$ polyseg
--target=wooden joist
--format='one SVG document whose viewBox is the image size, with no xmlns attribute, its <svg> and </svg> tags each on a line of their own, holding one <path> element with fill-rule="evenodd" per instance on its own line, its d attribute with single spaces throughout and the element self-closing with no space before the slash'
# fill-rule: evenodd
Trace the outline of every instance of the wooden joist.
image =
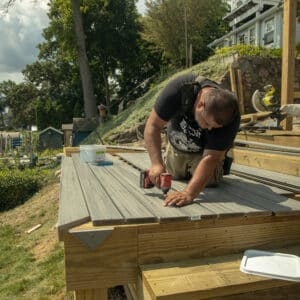
<svg viewBox="0 0 300 300">
<path fill-rule="evenodd" d="M 131 153 L 140 152 L 145 152 L 145 148 L 141 147 L 134 147 L 122 146 L 108 145 L 104 145 L 106 148 L 107 152 L 112 154 L 116 152 L 127 152 Z M 70 156 L 74 153 L 79 153 L 80 151 L 80 147 L 64 147 L 63 151 L 65 156 Z"/>
<path fill-rule="evenodd" d="M 238 132 L 236 139 L 238 140 L 242 140 L 256 142 L 264 143 L 269 144 L 285 146 L 290 147 L 300 147 L 300 132 L 292 131 L 267 130 L 267 131 L 263 133 L 242 131 L 243 132 Z"/>
<path fill-rule="evenodd" d="M 247 149 L 238 147 L 231 148 L 233 158 L 235 163 L 238 164 L 267 170 L 285 174 L 296 176 L 300 176 L 300 156 L 290 154 L 286 155 L 287 154 L 281 152 L 270 151 L 264 150 L 264 151 L 256 149 L 248 148 Z"/>
<path fill-rule="evenodd" d="M 272 279 L 265 277 L 244 274 L 239 269 L 243 253 L 231 255 L 189 260 L 182 260 L 184 261 L 147 265 L 141 266 L 141 279 L 137 290 L 141 291 L 140 299 L 171 300 L 187 299 L 191 300 L 210 299 L 216 299 L 216 297 L 222 297 L 240 295 L 244 295 L 245 299 L 248 293 L 266 290 L 272 293 L 272 289 L 280 287 L 288 290 L 288 294 L 291 296 L 295 289 L 300 290 L 300 283 Z M 279 249 L 274 249 L 275 252 L 300 254 L 300 246 Z M 280 292 L 276 295 L 282 295 Z"/>
<path fill-rule="evenodd" d="M 272 112 L 259 112 L 261 113 L 257 113 L 245 114 L 241 116 L 241 123 L 243 123 L 247 122 L 252 121 L 254 117 L 258 120 L 267 118 L 271 113 Z"/>
</svg>

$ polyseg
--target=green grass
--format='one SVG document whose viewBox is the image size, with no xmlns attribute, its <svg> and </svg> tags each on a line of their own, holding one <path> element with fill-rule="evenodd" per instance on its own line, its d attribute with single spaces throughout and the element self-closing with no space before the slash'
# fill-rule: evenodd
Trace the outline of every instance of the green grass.
<svg viewBox="0 0 300 300">
<path fill-rule="evenodd" d="M 0 213 L 0 300 L 25 299 L 31 300 L 40 299 L 72 299 L 71 294 L 66 293 L 65 288 L 64 252 L 62 243 L 58 242 L 56 231 L 54 227 L 57 220 L 58 204 L 58 181 L 51 183 L 24 204 L 6 212 Z M 29 235 L 25 232 L 37 224 L 43 224 L 40 228 Z"/>
</svg>

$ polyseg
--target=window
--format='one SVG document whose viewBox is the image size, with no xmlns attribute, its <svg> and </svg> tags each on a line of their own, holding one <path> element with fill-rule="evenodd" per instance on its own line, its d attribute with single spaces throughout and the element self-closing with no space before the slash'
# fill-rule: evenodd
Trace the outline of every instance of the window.
<svg viewBox="0 0 300 300">
<path fill-rule="evenodd" d="M 243 34 L 238 35 L 238 43 L 241 44 L 247 44 L 248 42 L 248 35 L 245 33 L 241 33 Z"/>
<path fill-rule="evenodd" d="M 274 17 L 265 21 L 264 31 L 264 35 L 263 39 L 264 41 L 264 45 L 266 45 L 270 44 L 274 42 L 275 22 Z"/>
<path fill-rule="evenodd" d="M 265 21 L 265 33 L 268 33 L 274 31 L 275 26 L 274 17 L 270 19 Z"/>
<path fill-rule="evenodd" d="M 255 28 L 254 27 L 250 29 L 249 32 L 249 44 L 253 44 L 251 45 L 255 44 L 256 36 Z"/>
</svg>

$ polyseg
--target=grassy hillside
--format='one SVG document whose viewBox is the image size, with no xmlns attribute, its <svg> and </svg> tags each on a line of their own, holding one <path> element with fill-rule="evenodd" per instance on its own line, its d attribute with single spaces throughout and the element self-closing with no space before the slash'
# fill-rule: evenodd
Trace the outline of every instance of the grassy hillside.
<svg viewBox="0 0 300 300">
<path fill-rule="evenodd" d="M 57 221 L 59 184 L 57 180 L 44 188 L 28 201 L 14 209 L 1 213 L 0 214 L 0 299 L 6 300 L 15 299 L 72 299 L 66 297 L 64 273 L 64 255 L 62 243 L 58 243 L 55 225 Z M 29 234 L 26 232 L 37 224 L 43 225 L 38 229 Z"/>
<path fill-rule="evenodd" d="M 178 72 L 165 80 L 154 85 L 145 95 L 138 99 L 135 104 L 119 114 L 119 115 L 113 117 L 103 125 L 99 126 L 97 130 L 92 133 L 83 143 L 86 144 L 100 143 L 100 137 L 105 141 L 108 137 L 125 131 L 136 126 L 147 119 L 150 112 L 159 93 L 170 80 L 179 75 L 191 72 L 198 75 L 202 75 L 217 81 L 224 75 L 228 68 L 228 63 L 219 56 L 213 56 L 204 62 L 194 66 L 191 68 Z"/>
</svg>

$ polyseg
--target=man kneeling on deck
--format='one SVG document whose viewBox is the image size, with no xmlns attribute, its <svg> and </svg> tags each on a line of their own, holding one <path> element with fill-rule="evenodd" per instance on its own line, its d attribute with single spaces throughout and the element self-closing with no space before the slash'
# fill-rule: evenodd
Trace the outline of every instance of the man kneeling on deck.
<svg viewBox="0 0 300 300">
<path fill-rule="evenodd" d="M 205 186 L 216 186 L 223 177 L 223 163 L 226 151 L 232 144 L 238 130 L 240 122 L 240 116 L 237 99 L 231 92 L 222 88 L 215 82 L 203 77 L 192 74 L 180 76 L 169 82 L 157 98 L 155 105 L 147 121 L 144 135 L 147 149 L 151 160 L 151 167 L 149 171 L 150 179 L 156 186 L 160 186 L 159 175 L 167 171 L 176 179 L 190 179 L 185 189 L 180 192 L 169 193 L 163 202 L 164 206 L 181 206 L 191 203 L 199 194 Z M 164 161 L 161 152 L 161 130 L 167 124 L 168 143 Z"/>
</svg>

